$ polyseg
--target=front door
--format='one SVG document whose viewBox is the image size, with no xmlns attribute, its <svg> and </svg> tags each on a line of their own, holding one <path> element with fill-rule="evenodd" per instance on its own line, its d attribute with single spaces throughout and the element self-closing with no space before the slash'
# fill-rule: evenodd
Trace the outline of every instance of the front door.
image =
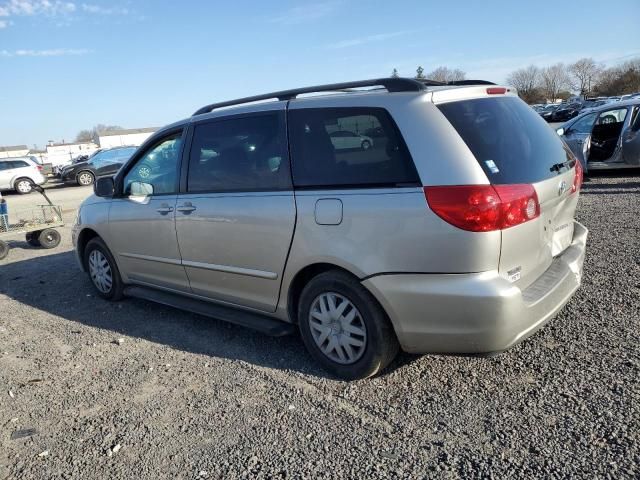
<svg viewBox="0 0 640 480">
<path fill-rule="evenodd" d="M 598 113 L 590 113 L 576 120 L 565 132 L 563 136 L 564 139 L 574 154 L 579 159 L 585 170 L 587 166 L 587 160 L 589 141 L 589 137 Z"/>
<path fill-rule="evenodd" d="M 179 195 L 176 207 L 176 224 L 178 240 L 183 262 L 193 293 L 218 301 L 271 312 L 276 310 L 281 281 L 293 234 L 295 219 L 295 203 L 291 182 L 284 116 L 284 104 L 276 104 L 265 108 L 274 110 L 199 123 L 194 126 L 189 161 L 186 190 Z"/>
<path fill-rule="evenodd" d="M 640 164 L 640 106 L 635 106 L 633 109 L 631 120 L 628 128 L 623 132 L 622 143 L 623 156 L 625 163 L 636 166 Z"/>
<path fill-rule="evenodd" d="M 112 248 L 112 253 L 117 257 L 119 265 L 130 282 L 167 288 L 174 290 L 190 292 L 189 283 L 181 259 L 176 237 L 175 222 L 175 211 L 179 181 L 180 160 L 183 142 L 181 130 L 163 138 L 147 149 L 129 167 L 123 181 L 123 195 L 112 200 L 109 216 L 109 244 Z M 139 175 L 139 168 L 141 164 L 157 166 L 153 176 L 147 176 L 143 178 Z"/>
</svg>

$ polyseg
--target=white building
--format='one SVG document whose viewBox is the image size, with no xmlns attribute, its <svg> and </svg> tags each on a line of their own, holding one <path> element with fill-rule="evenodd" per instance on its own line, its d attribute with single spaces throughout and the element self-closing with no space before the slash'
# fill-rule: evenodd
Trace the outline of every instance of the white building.
<svg viewBox="0 0 640 480">
<path fill-rule="evenodd" d="M 47 155 L 47 162 L 52 164 L 54 166 L 67 164 L 79 156 L 84 155 L 88 156 L 99 148 L 94 142 L 77 142 L 75 143 L 51 143 L 46 147 Z"/>
<path fill-rule="evenodd" d="M 139 146 L 159 128 L 152 127 L 150 128 L 140 128 L 101 132 L 98 133 L 100 148 L 110 148 L 122 146 Z"/>
<path fill-rule="evenodd" d="M 18 145 L 16 146 L 8 146 L 0 147 L 0 158 L 6 158 L 26 156 L 29 152 L 29 148 L 25 145 Z"/>
</svg>

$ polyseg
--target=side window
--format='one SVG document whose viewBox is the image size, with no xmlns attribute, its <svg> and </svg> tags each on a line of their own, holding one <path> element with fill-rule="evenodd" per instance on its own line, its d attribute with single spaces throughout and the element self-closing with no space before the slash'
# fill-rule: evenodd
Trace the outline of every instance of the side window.
<svg viewBox="0 0 640 480">
<path fill-rule="evenodd" d="M 10 162 L 0 162 L 0 171 L 7 170 L 8 170 L 12 168 Z"/>
<path fill-rule="evenodd" d="M 30 165 L 23 161 L 13 161 L 8 163 L 12 164 L 11 165 L 11 168 L 22 168 L 27 167 Z"/>
<path fill-rule="evenodd" d="M 187 192 L 222 192 L 283 190 L 291 188 L 291 183 L 284 122 L 284 112 L 274 112 L 197 124 L 194 129 L 193 140 L 190 155 Z"/>
<path fill-rule="evenodd" d="M 164 138 L 156 143 L 143 154 L 130 169 L 124 179 L 124 194 L 140 194 L 151 195 L 177 193 L 178 189 L 180 159 L 182 139 L 182 132 Z"/>
<path fill-rule="evenodd" d="M 610 110 L 601 113 L 596 124 L 601 125 L 616 123 L 621 123 L 625 120 L 627 113 L 627 108 L 619 108 L 617 109 Z"/>
<path fill-rule="evenodd" d="M 308 109 L 290 110 L 289 115 L 290 143 L 291 147 L 294 183 L 296 187 L 317 188 L 360 188 L 380 186 L 413 185 L 420 181 L 406 146 L 388 112 L 381 108 L 329 108 L 327 109 Z M 369 135 L 375 131 L 375 136 Z"/>
<path fill-rule="evenodd" d="M 572 126 L 570 130 L 575 133 L 586 134 L 592 133 L 591 132 L 597 113 L 593 113 L 585 116 L 579 120 Z"/>
</svg>

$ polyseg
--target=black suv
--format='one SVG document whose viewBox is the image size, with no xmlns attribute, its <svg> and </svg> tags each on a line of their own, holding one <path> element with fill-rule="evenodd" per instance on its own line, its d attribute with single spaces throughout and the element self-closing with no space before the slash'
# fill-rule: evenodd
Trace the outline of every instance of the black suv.
<svg viewBox="0 0 640 480">
<path fill-rule="evenodd" d="M 133 154 L 137 149 L 137 147 L 117 147 L 110 149 L 101 151 L 85 161 L 78 162 L 67 166 L 62 169 L 60 176 L 63 182 L 76 183 L 82 186 L 92 185 L 96 177 L 114 175 L 119 169 Z"/>
</svg>

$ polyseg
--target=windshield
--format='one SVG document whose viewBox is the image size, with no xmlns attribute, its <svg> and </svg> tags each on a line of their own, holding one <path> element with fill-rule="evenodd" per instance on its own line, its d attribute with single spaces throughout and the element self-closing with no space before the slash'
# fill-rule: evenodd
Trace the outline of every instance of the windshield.
<svg viewBox="0 0 640 480">
<path fill-rule="evenodd" d="M 484 98 L 446 103 L 438 106 L 471 150 L 492 184 L 534 183 L 558 175 L 558 165 L 571 161 L 572 157 L 558 136 L 544 120 L 519 99 L 514 97 L 503 97 L 499 98 Z"/>
</svg>

